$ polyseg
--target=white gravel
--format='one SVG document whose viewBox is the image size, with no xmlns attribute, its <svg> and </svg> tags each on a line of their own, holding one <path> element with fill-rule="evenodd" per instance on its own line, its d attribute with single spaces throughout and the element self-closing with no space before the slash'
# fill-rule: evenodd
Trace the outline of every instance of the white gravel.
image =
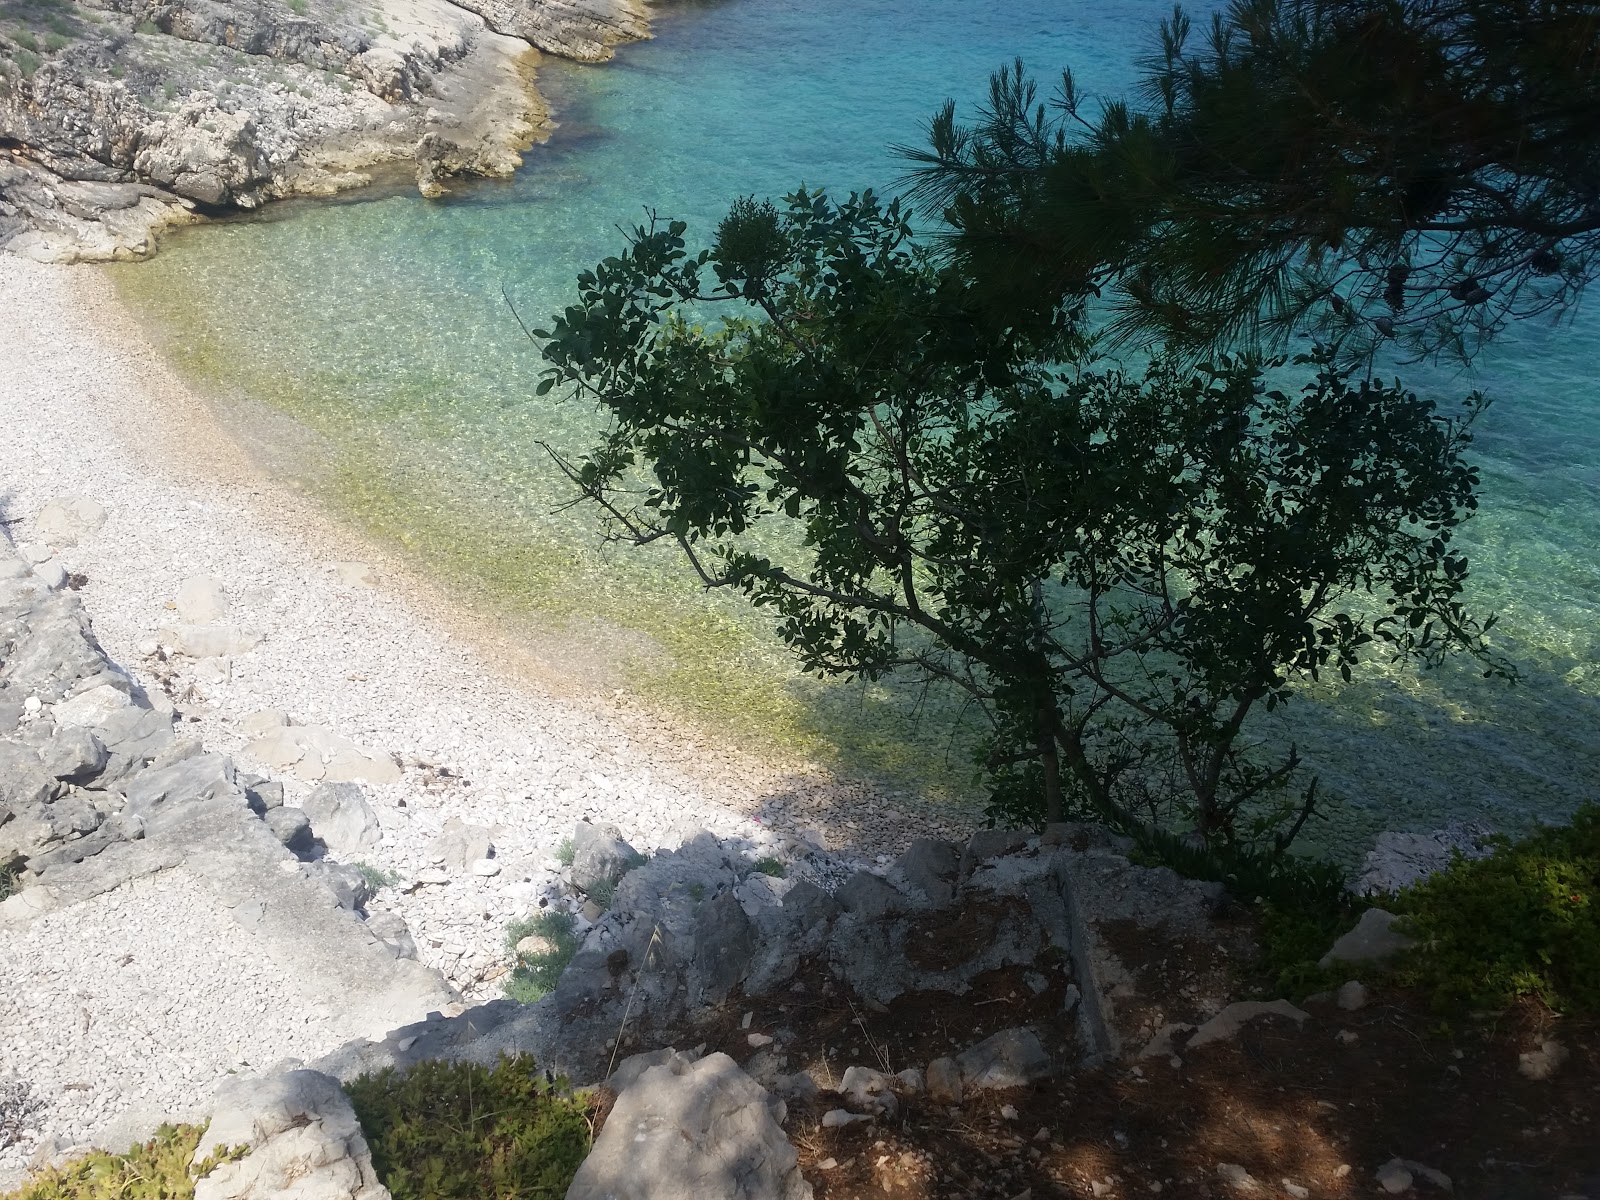
<svg viewBox="0 0 1600 1200">
<path fill-rule="evenodd" d="M 820 783 L 695 736 L 612 698 L 557 694 L 513 669 L 520 653 L 433 586 L 333 524 L 302 496 L 266 477 L 212 423 L 205 405 L 160 361 L 94 269 L 47 267 L 0 254 L 0 509 L 17 544 L 37 540 L 31 519 L 52 498 L 85 495 L 107 508 L 105 526 L 58 556 L 65 569 L 88 577 L 80 591 L 104 649 L 152 690 L 167 688 L 192 734 L 237 758 L 241 768 L 283 779 L 290 805 L 311 786 L 250 761 L 239 722 L 262 709 L 281 709 L 403 763 L 402 781 L 369 791 L 385 837 L 363 860 L 400 878 L 371 906 L 398 912 L 412 928 L 425 963 L 439 967 L 470 997 L 498 994 L 505 925 L 550 888 L 555 849 L 579 818 L 612 821 L 641 849 L 672 844 L 697 827 L 764 840 L 808 831 L 848 854 L 880 855 L 905 843 L 907 820 L 861 787 Z M 86 1070 L 128 1071 L 121 1099 L 167 1102 L 196 1080 L 251 1062 L 345 1039 L 337 1024 L 312 1024 L 268 968 L 245 969 L 251 952 L 176 879 L 158 891 L 52 917 L 0 949 L 0 1068 L 58 1091 Z M 153 632 L 177 619 L 171 605 L 183 580 L 202 573 L 220 579 L 230 599 L 229 621 L 265 635 L 259 647 L 232 659 L 224 682 L 179 659 L 177 674 L 148 654 Z M 500 874 L 411 888 L 432 864 L 426 848 L 448 816 L 491 827 Z M 177 947 L 163 983 L 173 1007 L 144 1002 L 145 975 Z M 377 588 L 341 583 L 332 564 L 353 559 L 374 565 Z M 97 1021 L 92 1014 L 122 988 L 127 1019 Z M 160 920 L 131 921 L 164 897 L 173 901 Z M 916 833 L 961 831 L 923 823 Z M 74 987 L 86 1002 L 62 1004 Z"/>
<path fill-rule="evenodd" d="M 363 1033 L 352 1015 L 319 1006 L 218 903 L 215 893 L 180 867 L 36 920 L 0 941 L 0 1046 L 4 1046 L 0 1078 L 13 1073 L 49 1104 L 46 1129 L 63 1147 L 77 1144 L 129 1108 L 182 1116 L 200 1116 L 217 1079 L 226 1071 L 256 1072 L 284 1058 L 314 1058 Z M 0 1152 L 0 1176 L 24 1164 L 35 1138 Z"/>
</svg>

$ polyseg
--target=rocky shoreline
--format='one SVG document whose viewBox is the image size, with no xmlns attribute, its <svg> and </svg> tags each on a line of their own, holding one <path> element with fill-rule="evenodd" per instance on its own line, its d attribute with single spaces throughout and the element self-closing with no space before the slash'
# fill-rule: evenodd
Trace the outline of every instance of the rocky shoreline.
<svg viewBox="0 0 1600 1200">
<path fill-rule="evenodd" d="M 649 36 L 648 16 L 642 0 L 323 0 L 60 0 L 50 4 L 10 6 L 0 17 L 0 249 L 45 262 L 106 261 L 148 255 L 162 229 L 294 195 L 327 195 L 372 182 L 374 168 L 399 165 L 412 172 L 423 195 L 440 195 L 451 176 L 507 176 L 520 164 L 522 150 L 549 135 L 549 115 L 532 82 L 540 52 L 581 61 L 603 61 L 616 44 Z"/>
</svg>

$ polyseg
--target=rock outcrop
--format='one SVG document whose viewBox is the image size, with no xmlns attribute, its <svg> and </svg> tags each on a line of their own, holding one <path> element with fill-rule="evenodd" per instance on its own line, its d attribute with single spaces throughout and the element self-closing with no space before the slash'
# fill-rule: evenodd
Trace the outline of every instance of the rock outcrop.
<svg viewBox="0 0 1600 1200">
<path fill-rule="evenodd" d="M 533 48 L 586 61 L 607 58 L 615 44 L 649 35 L 641 0 L 385 0 L 359 11 L 328 0 L 75 0 L 47 9 L 16 8 L 0 15 L 0 247 L 44 261 L 121 259 L 151 253 L 157 233 L 167 226 L 293 194 L 326 194 L 372 181 L 374 167 L 397 163 L 414 172 L 424 194 L 439 194 L 450 175 L 508 175 L 547 127 L 547 112 L 530 82 Z"/>
</svg>

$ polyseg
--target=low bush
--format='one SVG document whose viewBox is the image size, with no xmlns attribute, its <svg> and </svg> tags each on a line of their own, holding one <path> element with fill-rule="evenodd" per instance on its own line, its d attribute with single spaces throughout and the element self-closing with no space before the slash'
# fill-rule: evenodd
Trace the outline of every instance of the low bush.
<svg viewBox="0 0 1600 1200">
<path fill-rule="evenodd" d="M 1600 806 L 1590 803 L 1578 810 L 1569 826 L 1547 828 L 1519 841 L 1497 838 L 1490 856 L 1471 860 L 1458 856 L 1452 865 L 1385 902 L 1405 918 L 1402 927 L 1421 944 L 1395 971 L 1399 982 L 1428 991 L 1439 1009 L 1502 1008 L 1524 994 L 1538 997 L 1554 1009 L 1600 1013 Z"/>
<path fill-rule="evenodd" d="M 568 1093 L 563 1080 L 551 1079 L 538 1070 L 531 1056 L 505 1057 L 493 1068 L 471 1063 L 424 1062 L 402 1074 L 391 1068 L 353 1081 L 346 1089 L 367 1139 L 377 1175 L 396 1200 L 561 1200 L 591 1145 L 588 1099 Z"/>
<path fill-rule="evenodd" d="M 533 1003 L 555 988 L 562 972 L 577 951 L 579 943 L 574 915 L 560 910 L 546 910 L 535 916 L 513 922 L 507 929 L 506 942 L 516 958 L 516 964 L 505 983 L 505 995 L 521 1003 Z M 552 945 L 552 950 L 536 953 L 523 953 L 516 950 L 520 942 L 531 936 L 543 938 Z"/>
<path fill-rule="evenodd" d="M 775 878 L 783 878 L 786 874 L 786 866 L 780 859 L 773 857 L 765 857 L 754 863 L 752 867 L 753 872 L 762 874 Z"/>
<path fill-rule="evenodd" d="M 357 862 L 352 865 L 367 883 L 376 891 L 385 887 L 391 887 L 400 882 L 400 876 L 394 872 L 388 871 L 365 862 Z"/>
<path fill-rule="evenodd" d="M 0 862 L 0 901 L 7 899 L 17 890 L 17 881 L 23 868 L 21 862 Z"/>
<path fill-rule="evenodd" d="M 242 1148 L 204 1159 L 198 1166 L 191 1163 L 204 1131 L 202 1126 L 164 1126 L 149 1140 L 120 1155 L 98 1150 L 60 1166 L 35 1175 L 19 1190 L 4 1196 L 0 1200 L 193 1200 L 196 1181 L 224 1161 L 244 1156 Z"/>
<path fill-rule="evenodd" d="M 1341 867 L 1328 861 L 1241 846 L 1200 847 L 1177 834 L 1158 828 L 1137 828 L 1133 834 L 1136 845 L 1132 858 L 1147 865 L 1168 867 L 1187 878 L 1222 882 L 1234 900 L 1252 906 L 1260 916 L 1262 969 L 1270 990 L 1297 998 L 1340 981 L 1316 963 L 1338 937 L 1353 926 L 1370 903 L 1348 892 Z"/>
</svg>

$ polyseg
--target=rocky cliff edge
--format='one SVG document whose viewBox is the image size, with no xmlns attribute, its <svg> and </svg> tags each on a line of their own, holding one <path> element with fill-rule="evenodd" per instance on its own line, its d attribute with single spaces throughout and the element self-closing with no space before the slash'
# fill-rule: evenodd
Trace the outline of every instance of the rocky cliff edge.
<svg viewBox="0 0 1600 1200">
<path fill-rule="evenodd" d="M 547 112 L 531 82 L 538 51 L 585 61 L 603 60 L 621 42 L 649 36 L 643 0 L 164 0 L 23 0 L 0 7 L 0 248 L 43 261 L 103 261 L 148 255 L 161 229 L 290 195 L 322 195 L 371 182 L 373 168 L 394 163 L 414 172 L 424 195 L 438 195 L 452 175 L 508 175 L 548 127 Z"/>
</svg>

